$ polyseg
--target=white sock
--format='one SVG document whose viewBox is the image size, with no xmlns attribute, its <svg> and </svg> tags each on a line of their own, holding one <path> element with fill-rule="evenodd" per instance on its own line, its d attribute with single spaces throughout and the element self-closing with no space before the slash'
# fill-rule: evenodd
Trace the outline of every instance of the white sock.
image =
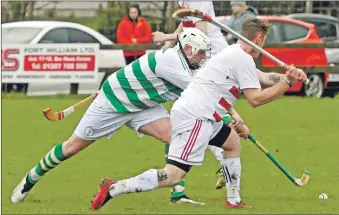
<svg viewBox="0 0 339 215">
<path fill-rule="evenodd" d="M 158 180 L 157 170 L 153 169 L 151 169 L 146 171 L 139 175 L 132 178 L 119 181 L 117 183 L 110 186 L 109 192 L 112 197 L 114 197 L 121 194 L 139 192 L 143 192 L 152 190 L 158 188 L 159 183 Z"/>
<path fill-rule="evenodd" d="M 223 159 L 223 154 L 224 150 L 221 148 L 215 146 L 209 145 L 208 147 L 214 155 L 219 162 L 221 163 Z"/>
<path fill-rule="evenodd" d="M 223 170 L 226 181 L 227 199 L 231 204 L 238 204 L 241 202 L 240 191 L 241 168 L 241 164 L 240 157 L 236 157 L 238 158 L 224 158 L 222 162 L 223 164 Z"/>
</svg>

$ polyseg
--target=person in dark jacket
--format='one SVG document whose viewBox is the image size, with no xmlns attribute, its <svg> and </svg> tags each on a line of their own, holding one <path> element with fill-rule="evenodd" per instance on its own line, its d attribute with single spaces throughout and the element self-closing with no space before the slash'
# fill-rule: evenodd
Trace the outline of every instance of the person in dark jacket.
<svg viewBox="0 0 339 215">
<path fill-rule="evenodd" d="M 151 28 L 149 24 L 145 19 L 145 18 L 141 16 L 141 12 L 139 6 L 136 4 L 131 4 L 128 9 L 128 13 L 120 22 L 117 29 L 117 40 L 119 44 L 146 44 L 152 42 L 152 32 Z M 126 65 L 130 64 L 132 62 L 140 57 L 146 53 L 146 50 L 140 50 L 136 51 L 123 51 L 124 57 L 125 57 Z"/>
<path fill-rule="evenodd" d="M 251 6 L 247 6 L 246 1 L 230 1 L 230 5 L 232 6 L 232 14 L 231 18 L 227 24 L 227 26 L 238 33 L 242 32 L 241 31 L 241 26 L 244 20 L 248 19 L 249 18 L 255 17 L 259 14 L 258 13 L 257 9 Z M 227 38 L 228 43 L 231 44 L 235 43 L 237 39 L 231 34 L 228 34 L 226 38 Z"/>
</svg>

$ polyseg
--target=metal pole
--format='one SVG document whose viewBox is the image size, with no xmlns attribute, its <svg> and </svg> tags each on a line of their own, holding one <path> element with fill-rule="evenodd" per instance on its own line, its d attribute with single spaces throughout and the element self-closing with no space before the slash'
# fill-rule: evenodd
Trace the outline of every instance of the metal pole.
<svg viewBox="0 0 339 215">
<path fill-rule="evenodd" d="M 306 13 L 312 13 L 313 11 L 313 4 L 312 0 L 307 0 L 306 3 Z"/>
</svg>

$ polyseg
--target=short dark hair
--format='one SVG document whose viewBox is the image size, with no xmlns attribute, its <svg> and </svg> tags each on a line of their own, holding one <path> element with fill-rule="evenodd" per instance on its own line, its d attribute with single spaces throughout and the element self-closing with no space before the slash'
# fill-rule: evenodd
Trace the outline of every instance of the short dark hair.
<svg viewBox="0 0 339 215">
<path fill-rule="evenodd" d="M 248 39 L 251 40 L 253 40 L 259 31 L 262 35 L 266 35 L 268 33 L 270 26 L 270 24 L 265 20 L 260 19 L 256 18 L 247 18 L 242 24 L 241 29 L 242 27 L 241 35 L 242 35 Z"/>
</svg>

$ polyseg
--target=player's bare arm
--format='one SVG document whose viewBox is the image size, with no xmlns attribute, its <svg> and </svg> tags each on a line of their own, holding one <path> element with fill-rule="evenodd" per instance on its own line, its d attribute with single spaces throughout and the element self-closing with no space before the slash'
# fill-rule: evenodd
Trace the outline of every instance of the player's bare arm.
<svg viewBox="0 0 339 215">
<path fill-rule="evenodd" d="M 286 79 L 286 75 L 284 74 L 276 73 L 272 72 L 268 73 L 265 73 L 258 69 L 257 70 L 257 71 L 259 78 L 260 83 L 263 89 L 270 87 L 282 81 L 285 81 Z M 299 73 L 300 72 L 298 80 L 301 81 L 305 80 L 306 79 L 306 75 L 300 70 L 298 69 Z"/>
<path fill-rule="evenodd" d="M 253 88 L 244 89 L 243 92 L 245 96 L 249 102 L 253 107 L 257 107 L 267 103 L 276 99 L 282 96 L 292 84 L 296 83 L 302 75 L 303 71 L 294 67 L 295 66 L 289 66 L 289 67 L 286 72 L 286 79 L 283 80 L 285 81 L 280 81 L 276 84 L 271 87 L 264 89 L 251 89 Z"/>
<path fill-rule="evenodd" d="M 180 23 L 180 24 L 176 30 L 176 31 L 171 34 L 166 34 L 162 32 L 157 31 L 153 33 L 153 42 L 157 44 L 160 43 L 168 42 L 172 42 L 174 43 L 177 39 L 178 35 L 183 31 L 182 23 Z"/>
<path fill-rule="evenodd" d="M 183 26 L 181 22 L 180 24 L 174 33 L 170 34 L 165 34 L 162 32 L 154 32 L 153 35 L 153 42 L 156 44 L 164 43 L 165 41 L 165 45 L 161 48 L 164 49 L 173 46 L 177 39 L 178 35 L 180 35 L 181 32 L 183 32 Z M 203 33 L 207 34 L 207 25 L 206 21 L 199 21 L 195 23 L 196 28 L 203 32 Z"/>
<path fill-rule="evenodd" d="M 236 120 L 236 124 L 228 124 L 228 126 L 235 130 L 241 138 L 247 139 L 248 137 L 249 129 L 245 123 L 244 122 L 244 121 L 239 114 L 233 107 L 232 109 L 229 113 L 232 118 Z"/>
<path fill-rule="evenodd" d="M 257 71 L 260 83 L 263 89 L 270 87 L 280 82 L 285 80 L 286 76 L 285 74 L 273 73 L 265 73 L 257 69 Z"/>
<path fill-rule="evenodd" d="M 199 21 L 195 23 L 196 27 L 197 28 L 206 34 L 207 34 L 207 22 L 205 21 Z"/>
<path fill-rule="evenodd" d="M 165 42 L 165 45 L 160 49 L 165 49 L 171 47 L 175 44 L 177 37 L 181 34 L 179 33 L 183 32 L 183 26 L 181 22 L 177 28 L 174 33 L 170 34 L 167 34 L 167 36 L 165 36 L 164 40 L 158 43 L 162 43 Z M 157 40 L 157 38 L 152 38 L 155 40 Z M 159 39 L 161 39 L 160 37 Z"/>
</svg>

